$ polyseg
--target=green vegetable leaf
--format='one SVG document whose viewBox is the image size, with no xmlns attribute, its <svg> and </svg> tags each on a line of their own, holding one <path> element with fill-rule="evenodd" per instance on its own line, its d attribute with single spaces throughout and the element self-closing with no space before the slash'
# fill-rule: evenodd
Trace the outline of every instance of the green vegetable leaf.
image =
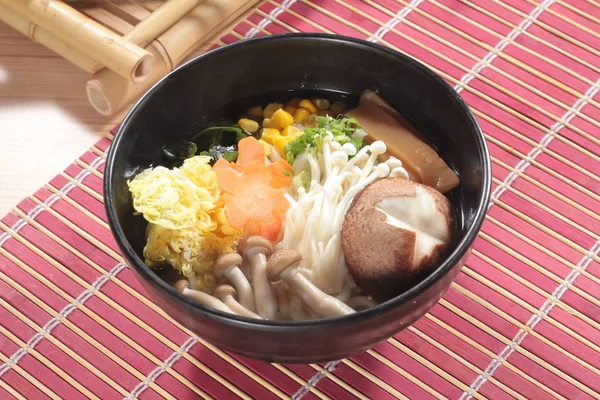
<svg viewBox="0 0 600 400">
<path fill-rule="evenodd" d="M 222 158 L 223 158 L 227 161 L 231 162 L 235 162 L 237 160 L 238 156 L 238 151 L 227 151 L 223 153 Z"/>
<path fill-rule="evenodd" d="M 177 143 L 173 145 L 168 145 L 163 148 L 163 152 L 168 159 L 174 161 L 181 161 L 193 156 L 197 152 L 197 147 L 196 143 L 187 141 L 183 141 Z"/>
<path fill-rule="evenodd" d="M 350 143 L 356 147 L 357 151 L 363 146 L 363 142 L 361 138 L 355 139 L 352 136 L 360 127 L 358 120 L 340 115 L 336 118 L 328 116 L 316 116 L 317 127 L 306 127 L 302 135 L 295 140 L 285 145 L 286 156 L 288 163 L 292 164 L 296 158 L 301 154 L 312 150 L 312 149 L 321 149 L 323 137 L 330 131 L 333 135 L 333 139 L 340 144 Z"/>
<path fill-rule="evenodd" d="M 302 187 L 308 192 L 310 188 L 310 173 L 307 171 L 301 171 L 298 175 L 293 178 L 292 183 L 295 189 L 297 190 L 301 187 Z"/>
</svg>

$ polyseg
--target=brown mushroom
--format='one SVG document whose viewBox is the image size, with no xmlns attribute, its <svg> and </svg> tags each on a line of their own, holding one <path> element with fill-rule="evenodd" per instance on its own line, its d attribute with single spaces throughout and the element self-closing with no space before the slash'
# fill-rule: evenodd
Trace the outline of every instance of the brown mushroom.
<svg viewBox="0 0 600 400">
<path fill-rule="evenodd" d="M 206 293 L 200 291 L 189 289 L 189 283 L 186 279 L 182 279 L 175 283 L 173 287 L 185 296 L 199 303 L 217 310 L 234 314 L 232 310 L 228 307 L 220 300 Z"/>
<path fill-rule="evenodd" d="M 367 294 L 381 301 L 394 297 L 412 285 L 431 269 L 439 264 L 451 241 L 453 220 L 451 205 L 447 198 L 433 188 L 400 178 L 386 178 L 374 182 L 363 189 L 355 198 L 345 217 L 342 229 L 342 248 L 349 271 L 357 284 Z"/>
<path fill-rule="evenodd" d="M 255 306 L 258 314 L 264 319 L 271 320 L 276 316 L 277 310 L 277 303 L 267 278 L 267 258 L 272 252 L 272 243 L 267 239 L 260 236 L 251 236 L 240 244 L 239 250 L 243 255 L 244 259 L 248 260 L 254 293 L 255 301 Z"/>
<path fill-rule="evenodd" d="M 233 286 L 224 284 L 217 287 L 214 292 L 214 296 L 218 298 L 228 307 L 236 314 L 245 317 L 258 319 L 262 319 L 259 315 L 253 312 L 245 307 L 237 301 L 237 291 Z"/>
<path fill-rule="evenodd" d="M 353 313 L 356 311 L 334 297 L 326 294 L 319 289 L 313 284 L 302 274 L 297 272 L 297 268 L 302 260 L 300 253 L 294 250 L 279 250 L 270 257 L 267 269 L 267 275 L 269 280 L 273 282 L 283 279 L 294 292 L 321 318 L 326 318 L 337 317 Z"/>
<path fill-rule="evenodd" d="M 239 267 L 242 262 L 242 256 L 237 253 L 221 254 L 215 261 L 212 268 L 213 274 L 218 282 L 225 278 L 236 288 L 242 306 L 253 312 L 255 311 L 255 302 L 253 290 L 248 280 Z"/>
</svg>

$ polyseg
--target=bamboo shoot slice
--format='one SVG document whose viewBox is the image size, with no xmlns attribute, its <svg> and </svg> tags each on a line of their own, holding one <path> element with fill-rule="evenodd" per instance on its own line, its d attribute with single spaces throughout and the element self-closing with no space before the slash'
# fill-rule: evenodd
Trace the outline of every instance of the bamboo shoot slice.
<svg viewBox="0 0 600 400">
<path fill-rule="evenodd" d="M 415 181 L 432 187 L 443 193 L 447 192 L 459 185 L 459 177 L 432 148 L 418 138 L 386 111 L 372 102 L 364 102 L 355 109 L 347 112 L 345 116 L 356 118 L 361 126 L 367 133 L 366 142 L 370 143 L 377 140 L 383 141 L 387 146 L 388 154 L 401 160 L 411 179 Z"/>
</svg>

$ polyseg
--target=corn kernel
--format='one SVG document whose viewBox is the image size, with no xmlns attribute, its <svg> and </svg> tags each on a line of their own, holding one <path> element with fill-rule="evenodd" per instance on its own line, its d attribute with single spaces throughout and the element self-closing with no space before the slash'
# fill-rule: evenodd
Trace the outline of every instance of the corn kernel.
<svg viewBox="0 0 600 400">
<path fill-rule="evenodd" d="M 312 102 L 316 107 L 319 110 L 325 110 L 329 109 L 330 105 L 330 102 L 326 99 L 318 98 L 320 99 L 313 99 Z"/>
<path fill-rule="evenodd" d="M 328 111 L 328 114 L 332 117 L 337 117 L 338 115 L 343 113 L 343 107 L 338 103 L 334 103 L 330 108 Z"/>
<path fill-rule="evenodd" d="M 311 113 L 316 113 L 317 109 L 313 103 L 309 100 L 308 99 L 304 99 L 299 102 L 298 106 L 301 107 L 308 109 Z"/>
<path fill-rule="evenodd" d="M 262 130 L 262 134 L 261 139 L 270 144 L 273 144 L 273 141 L 276 137 L 281 136 L 279 130 L 271 128 L 265 128 L 263 129 Z"/>
<path fill-rule="evenodd" d="M 282 130 L 282 135 L 285 136 L 298 136 L 303 134 L 303 131 L 298 128 L 294 126 L 288 126 Z"/>
<path fill-rule="evenodd" d="M 272 119 L 268 118 L 264 118 L 262 123 L 262 127 L 265 128 L 271 128 L 276 129 L 280 128 L 278 126 Z"/>
<path fill-rule="evenodd" d="M 265 156 L 268 157 L 272 154 L 273 146 L 265 141 L 261 139 L 259 139 L 258 142 L 262 144 L 265 152 Z"/>
<path fill-rule="evenodd" d="M 273 145 L 280 155 L 281 157 L 285 157 L 285 145 L 290 142 L 294 141 L 297 138 L 293 136 L 279 136 L 274 139 Z"/>
<path fill-rule="evenodd" d="M 258 131 L 259 126 L 257 122 L 253 120 L 244 118 L 243 118 L 238 121 L 238 125 L 244 130 L 250 133 L 254 133 Z"/>
<path fill-rule="evenodd" d="M 262 116 L 265 118 L 272 118 L 273 114 L 284 105 L 280 104 L 282 103 L 270 103 L 264 108 Z"/>
<path fill-rule="evenodd" d="M 311 113 L 308 109 L 304 108 L 299 108 L 295 111 L 294 115 L 294 119 L 295 123 L 302 124 L 304 123 L 307 118 L 311 115 Z"/>
<path fill-rule="evenodd" d="M 282 109 L 278 109 L 273 115 L 271 119 L 278 127 L 283 128 L 284 128 L 293 124 L 294 123 L 294 119 L 292 115 Z"/>
<path fill-rule="evenodd" d="M 285 111 L 292 115 L 295 113 L 298 108 L 295 106 L 287 104 L 284 108 L 283 107 L 284 111 Z"/>
<path fill-rule="evenodd" d="M 314 114 L 312 114 L 308 116 L 304 122 L 304 125 L 308 127 L 316 127 L 317 125 L 316 116 L 318 115 Z"/>
<path fill-rule="evenodd" d="M 298 107 L 298 103 L 299 103 L 301 99 L 296 97 L 291 99 L 285 104 L 291 106 Z"/>
<path fill-rule="evenodd" d="M 254 107 L 253 107 L 248 110 L 248 113 L 249 117 L 255 118 L 259 118 L 262 117 L 263 113 L 263 111 L 262 106 L 258 105 Z"/>
</svg>

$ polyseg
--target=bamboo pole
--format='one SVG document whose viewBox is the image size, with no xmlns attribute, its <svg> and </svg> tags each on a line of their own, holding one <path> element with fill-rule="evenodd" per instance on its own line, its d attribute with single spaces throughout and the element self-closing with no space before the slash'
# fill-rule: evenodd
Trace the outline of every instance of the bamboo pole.
<svg viewBox="0 0 600 400">
<path fill-rule="evenodd" d="M 64 42 L 90 58 L 95 60 L 129 81 L 138 83 L 143 81 L 151 73 L 154 55 L 118 35 L 61 1 L 51 0 L 0 0 L 10 7 Z"/>
<path fill-rule="evenodd" d="M 149 16 L 138 23 L 135 28 L 124 36 L 125 39 L 143 48 L 147 46 L 155 39 L 183 17 L 195 7 L 198 6 L 199 0 L 169 0 L 154 11 Z"/>
<path fill-rule="evenodd" d="M 146 48 L 154 54 L 153 70 L 146 80 L 138 84 L 127 81 L 108 69 L 101 69 L 86 85 L 89 103 L 101 114 L 111 116 L 115 114 L 142 94 L 177 65 L 186 59 L 192 52 L 209 38 L 225 26 L 232 22 L 254 5 L 257 1 L 237 0 L 207 0 L 200 4 L 162 34 Z"/>
<path fill-rule="evenodd" d="M 0 4 L 0 19 L 8 25 L 22 34 L 28 37 L 33 41 L 45 46 L 46 47 L 83 70 L 91 74 L 94 74 L 104 67 L 103 66 L 62 41 L 44 29 L 39 27 L 34 24 L 24 16 L 3 4 Z"/>
</svg>

